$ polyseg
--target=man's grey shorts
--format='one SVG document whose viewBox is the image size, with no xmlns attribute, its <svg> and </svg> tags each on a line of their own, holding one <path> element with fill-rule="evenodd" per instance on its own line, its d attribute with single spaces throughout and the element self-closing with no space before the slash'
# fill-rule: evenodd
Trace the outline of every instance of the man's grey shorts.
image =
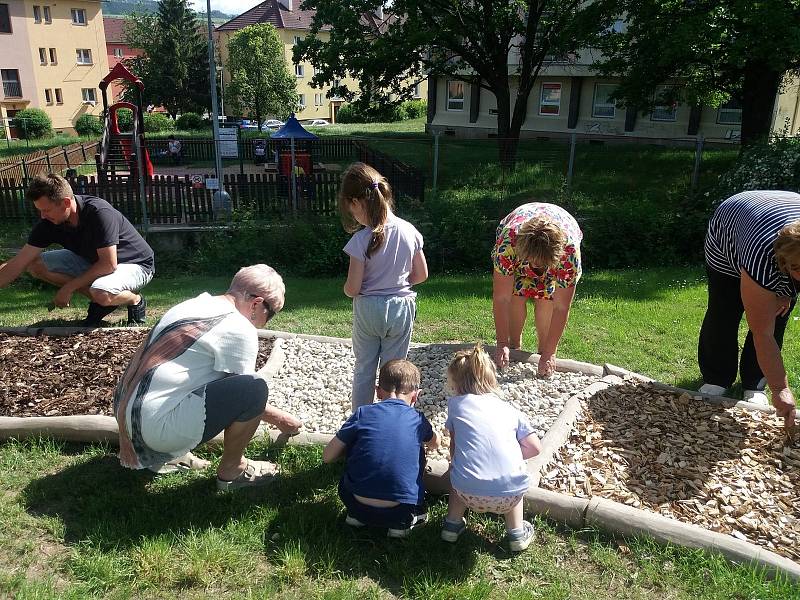
<svg viewBox="0 0 800 600">
<path fill-rule="evenodd" d="M 101 290 L 116 295 L 124 291 L 136 292 L 147 284 L 154 276 L 139 265 L 124 263 L 118 265 L 113 273 L 98 278 L 91 284 L 90 289 Z M 78 277 L 87 271 L 92 265 L 85 259 L 68 249 L 58 249 L 43 252 L 40 257 L 49 271 L 63 274 L 73 277 Z"/>
</svg>

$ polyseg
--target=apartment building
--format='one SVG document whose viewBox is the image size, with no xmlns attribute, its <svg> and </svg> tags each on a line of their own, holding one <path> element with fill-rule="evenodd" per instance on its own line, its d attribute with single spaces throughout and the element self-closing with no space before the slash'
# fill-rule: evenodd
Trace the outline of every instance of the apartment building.
<svg viewBox="0 0 800 600">
<path fill-rule="evenodd" d="M 551 57 L 544 65 L 529 97 L 520 137 L 565 137 L 574 133 L 595 139 L 661 142 L 691 141 L 701 134 L 708 141 L 723 143 L 737 143 L 740 137 L 742 109 L 735 101 L 718 108 L 678 103 L 654 107 L 643 115 L 641 110 L 619 107 L 611 98 L 616 86 L 616 80 L 598 76 L 591 67 L 600 55 L 589 49 L 569 56 Z M 434 126 L 447 134 L 465 137 L 484 137 L 497 135 L 497 105 L 495 95 L 471 81 L 465 72 L 464 79 L 429 76 L 428 106 L 428 128 Z M 777 98 L 773 119 L 773 129 L 780 132 L 787 124 L 791 134 L 800 130 L 800 89 L 796 78 L 786 84 Z M 513 73 L 520 59 L 513 51 L 509 56 L 509 73 Z M 663 88 L 681 86 L 681 81 L 677 80 L 659 88 L 655 97 L 661 99 Z M 513 74 L 511 78 L 512 98 L 516 95 Z"/>
<path fill-rule="evenodd" d="M 101 6 L 101 0 L 72 0 L 44 3 L 40 0 L 8 0 L 0 4 L 0 74 L 2 78 L 3 92 L 0 102 L 0 114 L 8 136 L 17 137 L 19 133 L 9 127 L 9 120 L 20 110 L 26 108 L 41 108 L 50 115 L 55 132 L 74 133 L 74 122 L 83 114 L 101 115 L 102 109 L 98 84 L 109 71 Z"/>
<path fill-rule="evenodd" d="M 227 44 L 232 35 L 246 26 L 262 23 L 269 23 L 275 27 L 284 45 L 287 64 L 293 70 L 296 77 L 299 102 L 296 113 L 297 119 L 326 119 L 332 122 L 336 122 L 336 115 L 344 100 L 334 96 L 329 98 L 328 93 L 331 88 L 341 84 L 346 85 L 348 89 L 358 89 L 358 82 L 349 77 L 338 82 L 332 82 L 322 89 L 311 87 L 311 80 L 315 73 L 314 66 L 306 62 L 292 64 L 293 46 L 308 35 L 314 15 L 314 11 L 301 10 L 300 5 L 303 0 L 267 0 L 216 28 L 216 43 L 222 59 L 223 88 L 230 80 L 230 74 L 227 63 L 228 59 Z M 427 82 L 423 81 L 415 86 L 414 97 L 423 98 L 427 95 Z M 365 14 L 364 18 L 369 20 L 370 25 L 376 27 L 382 15 Z M 330 29 L 325 27 L 318 35 L 321 39 L 326 40 Z M 287 115 L 274 115 L 282 119 Z"/>
<path fill-rule="evenodd" d="M 131 48 L 125 41 L 125 27 L 127 19 L 120 17 L 103 17 L 106 50 L 109 69 L 113 69 L 119 62 L 142 54 L 141 50 Z M 123 91 L 124 87 L 121 83 L 113 82 L 110 87 L 113 97 L 118 98 Z"/>
</svg>

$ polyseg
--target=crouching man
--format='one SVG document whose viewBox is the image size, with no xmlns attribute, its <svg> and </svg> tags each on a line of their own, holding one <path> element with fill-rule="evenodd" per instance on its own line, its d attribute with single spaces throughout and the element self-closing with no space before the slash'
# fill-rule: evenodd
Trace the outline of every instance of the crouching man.
<svg viewBox="0 0 800 600">
<path fill-rule="evenodd" d="M 40 214 L 41 220 L 32 229 L 27 243 L 15 257 L 0 266 L 0 287 L 5 287 L 26 271 L 35 277 L 58 287 L 53 303 L 60 308 L 68 306 L 74 293 L 79 293 L 89 298 L 90 302 L 84 325 L 92 327 L 99 326 L 103 318 L 121 306 L 128 306 L 128 324 L 142 324 L 146 316 L 146 300 L 137 292 L 152 279 L 154 272 L 154 255 L 151 248 L 129 221 L 106 201 L 97 197 L 85 195 L 75 195 L 66 179 L 56 174 L 35 176 L 26 194 L 26 199 L 32 202 Z M 62 248 L 44 252 L 50 244 L 59 244 Z"/>
</svg>

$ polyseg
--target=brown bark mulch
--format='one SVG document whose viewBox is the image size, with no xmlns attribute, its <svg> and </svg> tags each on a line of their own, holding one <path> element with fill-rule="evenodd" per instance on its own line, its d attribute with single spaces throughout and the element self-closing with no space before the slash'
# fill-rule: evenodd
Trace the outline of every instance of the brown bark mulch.
<svg viewBox="0 0 800 600">
<path fill-rule="evenodd" d="M 94 332 L 66 337 L 42 336 L 33 337 L 17 336 L 0 333 L 0 416 L 28 417 L 33 416 L 98 415 L 111 415 L 114 389 L 132 356 L 147 334 L 147 330 L 127 330 L 120 327 L 119 331 Z M 256 368 L 261 368 L 269 356 L 273 340 L 259 338 L 259 354 Z"/>
</svg>

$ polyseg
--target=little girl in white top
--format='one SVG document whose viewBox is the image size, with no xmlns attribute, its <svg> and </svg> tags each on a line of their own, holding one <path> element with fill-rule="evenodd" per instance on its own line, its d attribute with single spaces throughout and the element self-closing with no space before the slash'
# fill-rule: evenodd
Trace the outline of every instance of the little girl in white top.
<svg viewBox="0 0 800 600">
<path fill-rule="evenodd" d="M 509 544 L 512 551 L 525 550 L 533 539 L 533 525 L 523 519 L 523 494 L 528 490 L 528 477 L 525 460 L 535 456 L 541 451 L 540 441 L 524 415 L 498 396 L 495 366 L 491 357 L 477 345 L 474 349 L 457 352 L 448 369 L 448 385 L 457 395 L 448 398 L 448 415 L 445 425 L 450 435 L 450 475 L 451 491 L 449 495 L 448 510 L 441 534 L 442 540 L 455 542 L 467 526 L 463 515 L 467 508 L 477 512 L 490 512 L 505 516 Z"/>
<path fill-rule="evenodd" d="M 352 410 L 374 401 L 377 368 L 393 359 L 405 359 L 409 348 L 416 313 L 415 294 L 411 286 L 426 281 L 428 274 L 422 236 L 412 224 L 394 215 L 392 192 L 387 180 L 375 169 L 363 163 L 354 163 L 344 172 L 338 200 L 339 208 L 345 229 L 355 233 L 343 249 L 350 257 L 348 276 L 344 288 L 344 293 L 353 299 L 353 329 L 352 338 L 355 361 L 352 395 Z"/>
</svg>

